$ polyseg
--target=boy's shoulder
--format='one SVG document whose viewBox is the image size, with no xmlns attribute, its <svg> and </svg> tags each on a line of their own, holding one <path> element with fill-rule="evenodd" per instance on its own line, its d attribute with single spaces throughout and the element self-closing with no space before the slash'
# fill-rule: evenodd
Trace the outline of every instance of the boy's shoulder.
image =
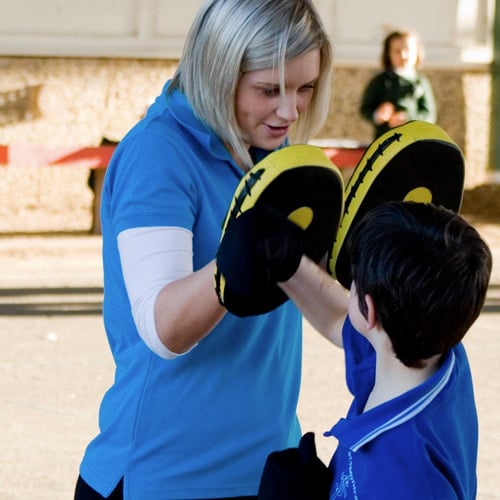
<svg viewBox="0 0 500 500">
<path fill-rule="evenodd" d="M 475 498 L 476 484 L 476 469 L 475 456 L 470 453 L 459 455 L 436 446 L 435 442 L 420 437 L 412 431 L 408 433 L 402 427 L 395 431 L 375 440 L 365 447 L 355 451 L 339 444 L 332 460 L 331 468 L 334 472 L 332 487 L 331 498 L 366 498 L 383 500 L 434 498 Z"/>
<path fill-rule="evenodd" d="M 326 435 L 334 435 L 340 443 L 332 460 L 335 473 L 334 489 L 354 488 L 360 498 L 367 495 L 371 498 L 401 498 L 404 491 L 404 498 L 447 498 L 454 497 L 471 498 L 476 482 L 475 475 L 478 437 L 477 417 L 472 388 L 472 380 L 465 351 L 462 345 L 458 345 L 444 356 L 442 364 L 434 375 L 420 386 L 363 414 L 363 399 L 356 401 L 356 395 L 347 417 L 339 421 Z M 363 373 L 358 370 L 357 375 L 363 377 Z M 358 387 L 364 386 L 358 380 Z M 355 498 L 347 494 L 346 498 Z"/>
</svg>

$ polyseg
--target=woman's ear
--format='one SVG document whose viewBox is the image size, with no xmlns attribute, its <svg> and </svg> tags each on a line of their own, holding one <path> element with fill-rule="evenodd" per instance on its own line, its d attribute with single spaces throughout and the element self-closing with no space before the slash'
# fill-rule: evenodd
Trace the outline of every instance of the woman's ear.
<svg viewBox="0 0 500 500">
<path fill-rule="evenodd" d="M 364 297 L 367 309 L 366 319 L 367 323 L 367 328 L 372 329 L 376 326 L 377 322 L 377 317 L 376 312 L 375 305 L 372 298 L 368 293 Z"/>
</svg>

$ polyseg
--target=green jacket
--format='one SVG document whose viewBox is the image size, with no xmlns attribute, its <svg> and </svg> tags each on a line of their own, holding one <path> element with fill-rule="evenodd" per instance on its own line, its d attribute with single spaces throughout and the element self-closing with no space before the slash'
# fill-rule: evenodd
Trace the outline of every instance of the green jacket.
<svg viewBox="0 0 500 500">
<path fill-rule="evenodd" d="M 374 126 L 374 138 L 378 137 L 390 129 L 386 123 L 379 125 L 374 123 L 373 116 L 376 108 L 383 102 L 388 101 L 395 105 L 396 111 L 406 111 L 409 120 L 419 120 L 436 123 L 436 107 L 435 100 L 430 81 L 424 76 L 418 73 L 415 80 L 411 80 L 403 77 L 390 70 L 377 74 L 368 84 L 364 92 L 360 108 L 360 114 Z"/>
</svg>

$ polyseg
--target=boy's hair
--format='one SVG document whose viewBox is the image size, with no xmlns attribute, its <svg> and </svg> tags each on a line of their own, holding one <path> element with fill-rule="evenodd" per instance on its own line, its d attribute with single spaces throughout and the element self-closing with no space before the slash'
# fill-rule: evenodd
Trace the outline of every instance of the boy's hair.
<svg viewBox="0 0 500 500">
<path fill-rule="evenodd" d="M 400 30 L 391 32 L 387 35 L 383 42 L 382 56 L 381 57 L 382 67 L 387 71 L 394 69 L 392 63 L 390 55 L 390 50 L 392 42 L 397 39 L 415 39 L 417 46 L 417 51 L 416 68 L 420 69 L 422 66 L 424 58 L 424 48 L 419 36 L 415 31 L 408 30 L 404 31 Z"/>
<path fill-rule="evenodd" d="M 458 343 L 479 315 L 485 300 L 492 266 L 492 257 L 489 248 L 475 229 L 459 215 L 447 209 L 429 204 L 410 202 L 389 202 L 372 209 L 354 229 L 350 239 L 352 274 L 359 300 L 360 311 L 366 316 L 367 310 L 365 299 L 366 294 L 372 296 L 378 321 L 390 338 L 397 358 L 406 365 L 412 367 L 423 366 L 422 360 L 445 352 Z"/>
<path fill-rule="evenodd" d="M 179 88 L 185 94 L 195 112 L 244 162 L 247 167 L 252 167 L 253 163 L 243 141 L 236 118 L 235 105 L 236 91 L 241 75 L 247 71 L 276 68 L 280 76 L 281 91 L 284 91 L 284 69 L 285 63 L 314 49 L 320 49 L 320 75 L 311 104 L 306 112 L 300 116 L 293 129 L 294 140 L 305 143 L 322 125 L 326 119 L 331 92 L 332 48 L 319 16 L 311 0 L 206 0 L 202 5 L 190 29 L 179 65 L 169 89 Z"/>
</svg>

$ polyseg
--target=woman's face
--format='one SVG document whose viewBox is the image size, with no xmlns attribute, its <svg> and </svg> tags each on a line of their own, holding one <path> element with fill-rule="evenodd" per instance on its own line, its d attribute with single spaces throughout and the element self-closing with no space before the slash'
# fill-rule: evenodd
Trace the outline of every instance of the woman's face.
<svg viewBox="0 0 500 500">
<path fill-rule="evenodd" d="M 267 150 L 274 150 L 283 143 L 290 127 L 307 108 L 311 101 L 320 72 L 320 52 L 318 48 L 289 61 L 285 66 L 285 87 L 284 94 L 280 94 L 279 77 L 278 70 L 272 68 L 247 72 L 242 75 L 238 84 L 236 95 L 236 118 L 244 139 L 248 146 L 258 147 Z"/>
</svg>

